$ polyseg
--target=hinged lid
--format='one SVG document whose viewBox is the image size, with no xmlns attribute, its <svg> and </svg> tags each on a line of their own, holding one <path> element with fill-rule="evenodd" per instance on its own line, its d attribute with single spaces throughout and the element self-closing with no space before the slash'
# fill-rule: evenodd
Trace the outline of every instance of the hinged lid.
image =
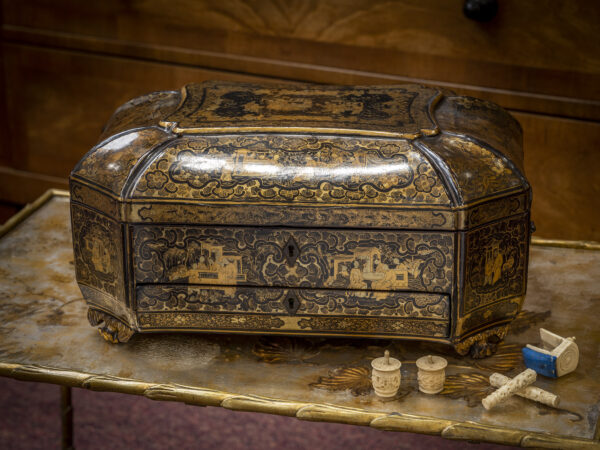
<svg viewBox="0 0 600 450">
<path fill-rule="evenodd" d="M 305 226 L 403 229 L 461 229 L 528 209 L 529 186 L 522 172 L 521 132 L 518 123 L 498 106 L 480 100 L 456 96 L 444 96 L 436 89 L 412 85 L 394 86 L 274 86 L 219 82 L 207 82 L 185 86 L 181 92 L 155 93 L 130 102 L 117 110 L 104 133 L 104 140 L 81 160 L 72 173 L 72 179 L 86 184 L 125 204 L 118 208 L 121 220 L 133 222 L 151 221 L 208 224 Z M 463 210 L 506 197 L 513 200 L 465 214 Z"/>
<path fill-rule="evenodd" d="M 441 97 L 439 90 L 418 86 L 376 86 L 368 87 L 299 85 L 273 86 L 218 82 L 207 82 L 200 84 L 189 84 L 182 89 L 182 100 L 176 111 L 159 123 L 177 134 L 218 133 L 263 133 L 267 132 L 290 133 L 315 133 L 361 135 L 396 137 L 413 139 L 423 135 L 437 134 L 437 127 L 431 116 L 431 108 Z"/>
</svg>

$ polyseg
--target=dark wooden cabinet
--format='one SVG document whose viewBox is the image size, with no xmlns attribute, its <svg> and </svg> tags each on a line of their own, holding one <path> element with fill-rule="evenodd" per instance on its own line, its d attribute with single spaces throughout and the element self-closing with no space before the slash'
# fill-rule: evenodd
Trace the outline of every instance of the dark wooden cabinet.
<svg viewBox="0 0 600 450">
<path fill-rule="evenodd" d="M 461 1 L 431 0 L 427 1 L 407 0 L 387 2 L 377 0 L 247 1 L 175 0 L 81 2 L 74 0 L 5 0 L 2 4 L 2 72 L 0 76 L 0 202 L 20 204 L 30 201 L 49 187 L 65 187 L 68 172 L 92 144 L 114 108 L 128 99 L 152 91 L 175 89 L 189 82 L 211 79 L 359 84 L 413 82 L 443 86 L 462 94 L 491 100 L 510 110 L 523 126 L 526 170 L 534 191 L 533 215 L 540 237 L 600 240 L 598 197 L 600 193 L 600 72 L 600 6 L 588 1 L 500 0 L 497 16 L 489 22 L 478 22 L 464 17 Z"/>
</svg>

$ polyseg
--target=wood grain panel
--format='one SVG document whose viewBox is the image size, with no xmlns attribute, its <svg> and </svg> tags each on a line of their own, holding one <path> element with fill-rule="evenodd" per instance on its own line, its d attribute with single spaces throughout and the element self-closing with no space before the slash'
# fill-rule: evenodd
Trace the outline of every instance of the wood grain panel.
<svg viewBox="0 0 600 450">
<path fill-rule="evenodd" d="M 49 189 L 64 189 L 68 190 L 68 179 L 51 176 L 41 173 L 37 173 L 17 170 L 7 167 L 0 166 L 0 200 L 6 205 L 24 205 L 32 202 Z"/>
<path fill-rule="evenodd" d="M 533 188 L 533 204 L 532 217 L 537 227 L 536 237 L 591 240 L 600 241 L 600 124 L 596 122 L 588 122 L 520 113 L 512 113 L 520 122 L 524 131 L 525 164 L 526 174 Z"/>
<path fill-rule="evenodd" d="M 8 138 L 10 134 L 9 132 L 9 128 L 6 99 L 5 73 L 3 48 L 0 45 L 0 137 L 1 135 L 0 144 L 0 164 L 7 165 L 11 163 L 11 144 Z M 2 22 L 3 18 L 2 10 L 0 8 L 0 23 Z"/>
<path fill-rule="evenodd" d="M 51 47 L 154 61 L 203 67 L 209 67 L 236 72 L 310 82 L 330 84 L 371 84 L 414 83 L 446 87 L 458 93 L 488 100 L 495 102 L 508 109 L 522 110 L 561 116 L 600 120 L 600 101 L 554 95 L 550 95 L 442 81 L 439 73 L 434 80 L 373 71 L 374 67 L 364 70 L 351 69 L 341 66 L 335 67 L 324 65 L 330 61 L 324 58 L 318 63 L 309 64 L 292 61 L 185 48 L 86 36 L 68 33 L 17 27 L 8 25 L 3 28 L 3 37 L 12 42 Z M 440 74 L 445 70 L 440 63 L 439 68 Z"/>
<path fill-rule="evenodd" d="M 593 109 L 594 118 L 598 118 L 598 103 L 600 99 L 600 54 L 597 37 L 600 27 L 600 8 L 584 0 L 538 0 L 532 1 L 502 0 L 497 18 L 486 24 L 474 22 L 461 15 L 462 0 L 406 0 L 391 2 L 383 0 L 296 0 L 152 0 L 141 2 L 122 2 L 115 0 L 83 3 L 77 0 L 27 0 L 18 3 L 4 0 L 6 31 L 33 29 L 119 41 L 146 51 L 159 58 L 165 49 L 182 49 L 197 63 L 193 56 L 197 51 L 207 52 L 205 63 L 218 58 L 237 62 L 236 70 L 253 73 L 254 59 L 289 63 L 276 76 L 297 79 L 293 64 L 328 67 L 528 93 L 540 103 L 539 95 L 583 100 L 578 109 Z"/>
<path fill-rule="evenodd" d="M 6 68 L 6 88 L 10 122 L 17 147 L 13 153 L 13 167 L 16 169 L 65 178 L 75 164 L 95 143 L 104 125 L 117 106 L 134 97 L 157 90 L 179 89 L 185 83 L 208 79 L 229 79 L 255 81 L 260 78 L 244 75 L 129 60 L 117 58 L 7 44 L 3 48 Z"/>
</svg>

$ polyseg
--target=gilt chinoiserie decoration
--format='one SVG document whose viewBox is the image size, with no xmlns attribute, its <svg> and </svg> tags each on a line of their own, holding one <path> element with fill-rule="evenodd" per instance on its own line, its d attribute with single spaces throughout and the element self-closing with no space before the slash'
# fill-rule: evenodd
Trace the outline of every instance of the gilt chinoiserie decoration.
<svg viewBox="0 0 600 450">
<path fill-rule="evenodd" d="M 443 342 L 453 345 L 459 353 L 479 357 L 491 354 L 520 310 L 526 290 L 531 191 L 524 175 L 521 128 L 510 115 L 492 103 L 415 85 L 353 87 L 308 85 L 274 86 L 216 82 L 186 85 L 181 92 L 159 92 L 137 98 L 120 107 L 109 121 L 98 144 L 78 163 L 71 175 L 71 208 L 76 276 L 89 308 L 88 318 L 110 342 L 125 342 L 136 332 L 182 331 L 403 338 Z"/>
</svg>

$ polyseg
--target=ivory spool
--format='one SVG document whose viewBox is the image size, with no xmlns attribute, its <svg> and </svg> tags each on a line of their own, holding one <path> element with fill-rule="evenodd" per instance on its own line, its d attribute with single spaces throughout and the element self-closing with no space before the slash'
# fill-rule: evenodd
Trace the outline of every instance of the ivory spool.
<svg viewBox="0 0 600 450">
<path fill-rule="evenodd" d="M 560 400 L 559 396 L 534 386 L 528 386 L 514 394 L 555 408 L 559 406 Z M 500 388 L 512 379 L 499 373 L 493 373 L 490 377 L 490 383 L 493 387 Z"/>
<path fill-rule="evenodd" d="M 383 398 L 390 398 L 395 396 L 399 389 L 401 381 L 401 371 L 400 373 L 401 362 L 397 359 L 390 357 L 389 351 L 386 350 L 383 357 L 377 358 L 371 362 L 372 368 L 372 375 L 371 379 L 376 395 Z"/>
<path fill-rule="evenodd" d="M 521 373 L 494 392 L 483 399 L 482 403 L 486 410 L 489 410 L 498 404 L 502 402 L 519 391 L 535 382 L 537 375 L 535 371 L 531 369 L 527 369 Z"/>
<path fill-rule="evenodd" d="M 418 368 L 418 382 L 420 391 L 427 394 L 437 394 L 443 390 L 445 379 L 445 368 L 447 365 L 447 360 L 439 356 L 428 355 L 420 358 L 415 362 Z"/>
</svg>

